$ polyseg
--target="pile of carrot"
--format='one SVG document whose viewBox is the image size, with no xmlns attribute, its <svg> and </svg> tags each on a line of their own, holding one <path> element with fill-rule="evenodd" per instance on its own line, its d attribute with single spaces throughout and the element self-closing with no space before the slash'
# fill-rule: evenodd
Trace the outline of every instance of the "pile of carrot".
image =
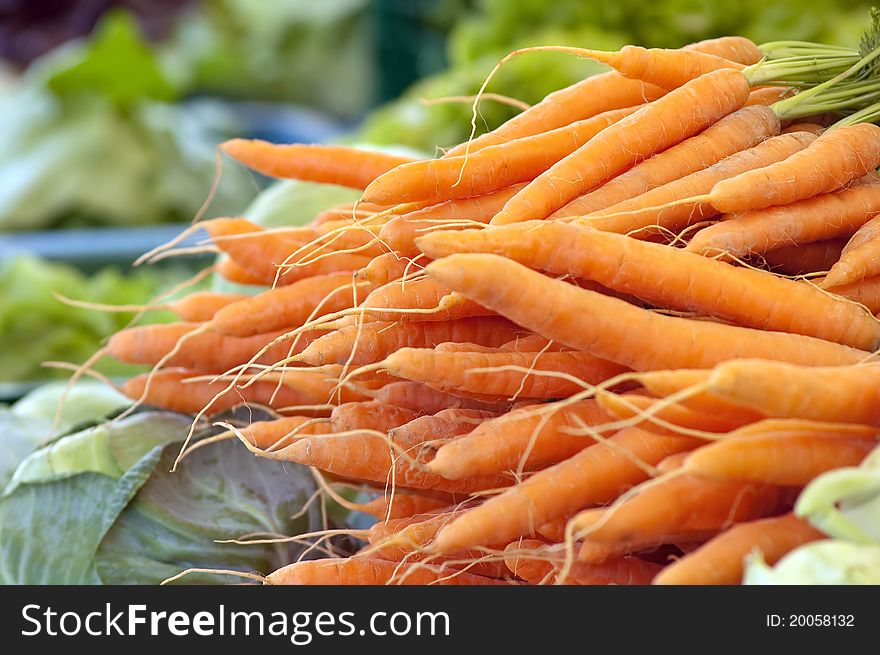
<svg viewBox="0 0 880 655">
<path fill-rule="evenodd" d="M 792 512 L 799 490 L 827 469 L 857 465 L 878 442 L 880 431 L 880 320 L 880 177 L 880 127 L 857 121 L 831 127 L 827 116 L 799 117 L 789 111 L 795 88 L 761 85 L 749 72 L 765 55 L 746 38 L 726 37 L 675 50 L 625 49 L 615 54 L 585 52 L 616 69 L 550 95 L 503 126 L 426 161 L 342 147 L 287 145 L 234 139 L 222 148 L 228 156 L 260 173 L 362 188 L 362 202 L 326 210 L 305 227 L 269 229 L 232 217 L 199 223 L 226 257 L 219 271 L 232 280 L 266 287 L 252 297 L 206 293 L 172 305 L 180 323 L 127 329 L 112 338 L 106 350 L 118 360 L 151 365 L 154 371 L 128 381 L 124 391 L 137 401 L 203 416 L 244 402 L 269 407 L 278 418 L 229 431 L 258 456 L 312 466 L 332 499 L 376 518 L 357 554 L 292 563 L 265 578 L 277 584 L 739 584 L 747 555 L 758 549 L 770 564 L 802 544 L 825 536 Z M 357 503 L 339 493 L 352 485 L 362 493 Z"/>
</svg>

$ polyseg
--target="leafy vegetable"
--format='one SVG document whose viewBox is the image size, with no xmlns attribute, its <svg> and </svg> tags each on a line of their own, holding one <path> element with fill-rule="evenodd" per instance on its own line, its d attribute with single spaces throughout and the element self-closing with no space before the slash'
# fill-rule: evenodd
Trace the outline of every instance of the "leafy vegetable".
<svg viewBox="0 0 880 655">
<path fill-rule="evenodd" d="M 859 544 L 842 540 L 823 540 L 802 546 L 786 556 L 773 567 L 768 567 L 760 556 L 749 559 L 744 580 L 746 584 L 880 584 L 880 544 Z"/>
<path fill-rule="evenodd" d="M 227 109 L 203 101 L 177 105 L 165 104 L 176 95 L 135 26 L 125 14 L 113 13 L 98 27 L 93 41 L 72 44 L 37 61 L 18 84 L 0 97 L 0 120 L 5 128 L 0 134 L 0 229 L 30 229 L 81 224 L 145 224 L 191 219 L 208 195 L 215 172 L 215 147 L 222 134 L 238 132 L 240 127 Z M 219 214 L 238 212 L 252 193 L 252 186 L 242 170 L 228 166 L 210 210 Z"/>
<path fill-rule="evenodd" d="M 122 106 L 147 98 L 165 101 L 175 100 L 178 94 L 166 78 L 151 47 L 141 36 L 135 19 L 129 14 L 120 11 L 108 13 L 96 29 L 92 40 L 86 44 L 74 46 L 72 53 L 63 48 L 43 63 L 41 73 L 47 76 L 47 87 L 57 95 L 72 95 L 82 93 L 97 93 Z"/>
<path fill-rule="evenodd" d="M 160 412 L 148 412 L 66 437 L 20 467 L 17 484 L 0 499 L 0 583 L 67 583 L 131 583 L 154 584 L 189 567 L 269 571 L 294 560 L 303 549 L 301 544 L 245 545 L 215 543 L 252 533 L 295 534 L 320 528 L 320 512 L 316 506 L 294 519 L 316 488 L 307 468 L 256 458 L 234 441 L 218 442 L 196 450 L 181 462 L 174 474 L 169 470 L 189 426 L 189 417 Z M 187 577 L 186 582 L 227 582 L 229 578 L 213 575 Z M 37 461 L 50 466 L 51 470 L 38 466 Z M 211 431 L 200 431 L 198 439 Z"/>
<path fill-rule="evenodd" d="M 54 293 L 77 299 L 86 299 L 92 302 L 114 304 L 134 304 L 145 303 L 179 277 L 181 273 L 169 269 L 139 270 L 126 277 L 113 269 L 106 269 L 92 276 L 86 276 L 72 267 L 27 256 L 20 256 L 0 262 L 0 343 L 0 381 L 69 377 L 69 372 L 42 368 L 41 363 L 48 360 L 83 361 L 96 351 L 103 338 L 122 328 L 133 316 L 128 313 L 110 313 L 69 307 L 57 299 Z M 107 375 L 122 375 L 137 369 L 103 359 L 96 368 Z M 169 319 L 169 315 L 153 314 L 151 320 Z"/>
<path fill-rule="evenodd" d="M 18 415 L 13 411 L 7 408 L 0 408 L 0 488 L 5 487 L 22 460 L 35 450 L 48 435 L 51 424 L 50 420 Z"/>
<path fill-rule="evenodd" d="M 101 382 L 89 380 L 80 380 L 69 389 L 57 426 L 58 433 L 64 433 L 81 424 L 102 419 L 117 410 L 130 404 L 130 400 L 114 389 Z M 11 412 L 18 417 L 30 419 L 35 423 L 41 420 L 50 425 L 55 419 L 57 407 L 67 387 L 67 382 L 56 382 L 43 385 L 35 389 L 16 402 L 11 408 Z"/>
</svg>

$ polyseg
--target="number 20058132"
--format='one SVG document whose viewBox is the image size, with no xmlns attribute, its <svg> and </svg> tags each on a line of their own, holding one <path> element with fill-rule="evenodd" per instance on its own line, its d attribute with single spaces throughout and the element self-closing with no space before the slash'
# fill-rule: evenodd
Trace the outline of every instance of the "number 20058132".
<svg viewBox="0 0 880 655">
<path fill-rule="evenodd" d="M 791 614 L 787 615 L 771 614 L 766 614 L 766 627 L 855 627 L 855 617 L 851 614 Z"/>
</svg>

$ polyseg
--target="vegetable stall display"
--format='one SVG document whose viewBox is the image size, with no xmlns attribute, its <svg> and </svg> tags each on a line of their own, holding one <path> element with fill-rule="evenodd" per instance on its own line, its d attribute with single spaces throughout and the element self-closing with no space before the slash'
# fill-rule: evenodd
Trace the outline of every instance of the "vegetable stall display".
<svg viewBox="0 0 880 655">
<path fill-rule="evenodd" d="M 328 208 L 303 227 L 264 228 L 238 217 L 199 223 L 226 258 L 220 274 L 256 287 L 250 297 L 208 297 L 204 311 L 167 325 L 125 328 L 99 353 L 154 368 L 122 385 L 133 402 L 197 415 L 170 468 L 185 470 L 190 454 L 222 441 L 264 459 L 313 467 L 322 494 L 378 518 L 370 527 L 240 537 L 254 548 L 349 535 L 361 549 L 254 572 L 241 566 L 216 567 L 270 584 L 709 584 L 741 582 L 754 550 L 768 566 L 837 535 L 797 500 L 803 489 L 831 470 L 858 466 L 877 445 L 880 426 L 877 398 L 880 286 L 871 262 L 880 210 L 874 58 L 879 55 L 867 39 L 861 51 L 799 42 L 757 45 L 740 37 L 724 37 L 672 51 L 627 47 L 615 54 L 577 49 L 616 68 L 547 97 L 502 128 L 426 161 L 339 146 L 276 145 L 233 139 L 222 148 L 228 156 L 261 173 L 363 189 L 361 200 Z M 225 432 L 200 440 L 194 430 L 201 420 L 242 403 L 266 408 L 270 416 L 247 426 L 218 420 Z M 144 255 L 143 262 L 173 254 L 171 244 Z M 341 494 L 355 484 L 362 499 Z M 760 576 L 756 563 L 745 578 Z"/>
</svg>

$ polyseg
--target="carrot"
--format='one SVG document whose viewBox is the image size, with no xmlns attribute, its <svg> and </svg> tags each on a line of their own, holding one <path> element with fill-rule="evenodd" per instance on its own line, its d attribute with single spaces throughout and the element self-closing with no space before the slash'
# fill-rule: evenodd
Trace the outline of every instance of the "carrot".
<svg viewBox="0 0 880 655">
<path fill-rule="evenodd" d="M 723 117 L 742 107 L 748 97 L 749 85 L 744 76 L 736 70 L 720 69 L 689 82 L 602 131 L 583 146 L 544 172 L 510 200 L 492 220 L 493 225 L 545 218 L 572 200 L 653 155 L 670 147 L 699 132 Z"/>
<path fill-rule="evenodd" d="M 427 546 L 434 538 L 441 528 L 463 512 L 459 509 L 423 516 L 417 516 L 402 520 L 375 523 L 369 531 L 369 542 L 374 547 L 369 556 L 398 562 L 403 561 L 411 562 L 425 559 Z M 504 562 L 488 560 L 482 551 L 464 550 L 439 557 L 435 555 L 431 557 L 431 564 L 457 569 L 465 570 L 469 573 L 495 578 L 510 577 Z"/>
<path fill-rule="evenodd" d="M 880 182 L 872 180 L 863 182 L 838 191 L 816 196 L 787 205 L 762 209 L 731 215 L 725 220 L 698 232 L 687 246 L 690 251 L 705 254 L 725 253 L 730 256 L 740 257 L 755 253 L 762 253 L 784 245 L 809 243 L 851 234 L 880 212 Z"/>
<path fill-rule="evenodd" d="M 378 362 L 400 349 L 406 347 L 430 348 L 447 341 L 466 341 L 491 346 L 501 345 L 514 338 L 519 329 L 504 319 L 496 317 L 480 317 L 448 321 L 438 321 L 422 323 L 406 323 L 374 322 L 343 327 L 315 341 L 300 354 L 299 359 L 309 364 L 317 366 L 329 363 L 347 363 L 357 365 Z"/>
<path fill-rule="evenodd" d="M 605 442 L 590 446 L 568 459 L 535 474 L 516 486 L 466 513 L 439 532 L 433 547 L 437 552 L 449 552 L 481 544 L 505 542 L 532 533 L 534 529 L 554 519 L 566 516 L 590 504 L 610 502 L 628 488 L 647 479 L 650 475 L 636 461 L 653 465 L 672 453 L 691 449 L 703 442 L 697 439 L 656 435 L 636 429 L 626 429 L 611 437 Z"/>
<path fill-rule="evenodd" d="M 880 435 L 880 428 L 875 426 L 847 423 L 830 422 L 788 418 L 769 418 L 742 426 L 726 435 L 730 438 L 759 435 L 764 436 L 800 436 L 804 435 L 825 438 L 843 438 L 876 440 Z"/>
<path fill-rule="evenodd" d="M 786 275 L 798 276 L 812 273 L 828 271 L 839 259 L 846 240 L 841 238 L 805 244 L 799 244 L 791 246 L 786 246 L 764 253 L 762 259 L 765 266 L 771 271 Z"/>
<path fill-rule="evenodd" d="M 616 109 L 549 131 L 481 149 L 467 157 L 451 157 L 413 162 L 394 169 L 372 182 L 364 191 L 364 198 L 369 201 L 383 203 L 414 201 L 440 202 L 444 200 L 473 197 L 503 189 L 511 185 L 531 180 L 577 149 L 603 130 L 638 110 L 637 106 L 621 109 Z"/>
<path fill-rule="evenodd" d="M 764 58 L 764 54 L 758 46 L 748 38 L 734 35 L 712 38 L 693 43 L 686 46 L 682 50 L 692 50 L 718 56 L 740 64 L 747 65 L 756 64 Z"/>
<path fill-rule="evenodd" d="M 284 447 L 291 443 L 300 435 L 313 435 L 330 433 L 331 427 L 326 423 L 310 423 L 304 426 L 306 422 L 312 421 L 311 417 L 301 416 L 280 417 L 272 420 L 254 422 L 240 429 L 240 434 L 252 444 L 261 449 L 276 449 Z"/>
<path fill-rule="evenodd" d="M 676 403 L 671 404 L 641 395 L 631 394 L 619 395 L 608 393 L 601 393 L 596 395 L 596 400 L 600 407 L 618 420 L 629 420 L 637 417 L 641 419 L 632 425 L 651 432 L 669 433 L 671 429 L 655 422 L 660 421 L 691 430 L 698 430 L 708 432 L 725 432 L 737 428 L 752 417 L 746 416 L 740 419 L 721 414 L 697 411 Z"/>
<path fill-rule="evenodd" d="M 390 252 L 373 259 L 363 267 L 354 273 L 355 280 L 359 282 L 365 282 L 376 286 L 380 286 L 402 277 L 407 270 L 413 268 L 418 271 L 418 267 L 413 267 L 412 260 L 395 252 Z"/>
<path fill-rule="evenodd" d="M 785 158 L 807 146 L 815 137 L 807 132 L 772 137 L 752 148 L 738 152 L 708 167 L 596 212 L 582 220 L 596 229 L 620 233 L 638 232 L 647 236 L 652 233 L 646 229 L 657 226 L 674 231 L 718 214 L 711 204 L 700 200 L 718 181 L 732 177 L 745 171 L 758 169 Z M 681 201 L 693 198 L 689 203 Z"/>
<path fill-rule="evenodd" d="M 831 288 L 854 283 L 880 274 L 880 217 L 875 217 L 859 228 L 841 252 L 840 259 L 833 265 L 821 284 L 822 288 Z"/>
<path fill-rule="evenodd" d="M 528 334 L 530 335 L 519 336 L 513 340 L 499 347 L 497 351 L 508 352 L 560 352 L 568 349 L 563 345 L 555 343 L 538 334 Z"/>
<path fill-rule="evenodd" d="M 742 326 L 811 336 L 871 351 L 880 345 L 880 322 L 859 306 L 835 298 L 813 287 L 758 271 L 695 255 L 682 250 L 628 238 L 621 235 L 553 221 L 522 223 L 485 230 L 468 230 L 450 235 L 439 232 L 420 238 L 418 244 L 427 255 L 436 259 L 452 252 L 488 252 L 506 256 L 530 267 L 543 269 L 553 273 L 592 279 L 614 290 L 639 297 L 657 306 L 715 316 Z"/>
<path fill-rule="evenodd" d="M 421 411 L 427 414 L 435 414 L 443 410 L 452 408 L 473 409 L 502 412 L 506 409 L 506 405 L 493 405 L 433 389 L 421 383 L 409 381 L 399 381 L 384 386 L 375 392 L 375 399 L 386 403 Z"/>
<path fill-rule="evenodd" d="M 481 423 L 497 415 L 496 413 L 484 410 L 455 408 L 448 408 L 440 411 L 432 415 L 420 416 L 403 425 L 391 429 L 388 434 L 389 438 L 395 443 L 403 448 L 408 449 L 428 441 L 435 441 L 448 440 L 471 432 Z"/>
<path fill-rule="evenodd" d="M 233 260 L 252 275 L 265 283 L 273 280 L 277 271 L 277 267 L 292 253 L 315 236 L 300 238 L 291 238 L 281 231 L 266 229 L 246 219 L 240 218 L 216 218 L 200 223 L 201 227 L 206 231 L 216 245 Z"/>
<path fill-rule="evenodd" d="M 711 166 L 731 155 L 755 146 L 765 139 L 779 133 L 779 118 L 767 107 L 745 107 L 726 116 L 696 135 L 686 139 L 662 152 L 658 153 L 608 181 L 600 187 L 577 198 L 552 214 L 549 218 L 561 218 L 584 215 L 601 210 Z"/>
<path fill-rule="evenodd" d="M 661 568 L 659 565 L 632 557 L 613 559 L 595 566 L 576 561 L 571 567 L 563 584 L 592 585 L 606 584 L 631 585 L 647 585 Z M 505 550 L 505 563 L 511 572 L 533 584 L 559 584 L 558 575 L 562 566 L 559 556 L 548 550 L 546 543 L 536 540 L 518 540 L 510 543 Z"/>
<path fill-rule="evenodd" d="M 735 403 L 761 412 L 767 416 L 799 418 L 820 421 L 880 425 L 880 405 L 876 398 L 876 390 L 880 384 L 880 366 L 870 365 L 847 367 L 802 367 L 784 363 L 759 360 L 739 360 L 725 363 L 714 370 L 708 380 L 707 393 L 726 401 Z M 786 380 L 781 386 L 778 380 Z"/>
<path fill-rule="evenodd" d="M 386 432 L 391 429 L 403 425 L 416 418 L 418 414 L 412 410 L 385 404 L 378 401 L 373 401 L 354 402 L 341 404 L 334 408 L 331 414 L 331 423 L 334 431 L 338 433 L 362 429 Z"/>
<path fill-rule="evenodd" d="M 584 425 L 594 427 L 601 433 L 603 424 L 610 422 L 612 418 L 591 399 L 558 406 L 528 406 L 482 423 L 469 433 L 442 446 L 427 466 L 428 470 L 449 479 L 458 479 L 516 469 L 522 462 L 527 470 L 557 463 L 581 451 L 594 443 L 589 435 L 569 433 L 566 429 L 577 429 Z"/>
<path fill-rule="evenodd" d="M 526 184 L 518 184 L 488 194 L 469 198 L 449 200 L 393 218 L 383 225 L 379 235 L 380 241 L 399 253 L 412 257 L 420 253 L 414 243 L 415 239 L 422 234 L 439 229 L 464 229 L 475 222 L 488 223 L 492 218 L 516 192 L 523 188 Z"/>
<path fill-rule="evenodd" d="M 281 450 L 261 454 L 266 457 L 284 461 L 292 461 L 317 468 L 346 478 L 366 481 L 388 486 L 466 494 L 481 490 L 492 489 L 508 486 L 512 481 L 509 476 L 498 475 L 474 477 L 465 480 L 451 481 L 430 473 L 406 459 L 399 456 L 392 446 L 383 439 L 370 433 L 341 436 L 325 435 L 302 438 Z"/>
<path fill-rule="evenodd" d="M 186 414 L 195 414 L 204 409 L 214 396 L 226 388 L 227 382 L 212 383 L 207 381 L 186 382 L 187 379 L 199 375 L 199 372 L 177 368 L 159 370 L 153 374 L 148 391 L 146 387 L 148 374 L 138 375 L 126 381 L 123 386 L 123 393 L 134 400 L 143 397 L 147 404 Z M 258 404 L 277 408 L 298 405 L 310 405 L 319 402 L 326 402 L 326 399 L 318 400 L 286 388 L 277 389 L 274 383 L 258 382 L 246 388 L 233 389 L 212 403 L 211 409 L 217 413 L 241 404 Z"/>
<path fill-rule="evenodd" d="M 585 353 L 575 352 L 518 353 L 514 352 L 445 352 L 427 348 L 401 348 L 382 360 L 383 369 L 398 377 L 417 381 L 445 391 L 476 393 L 483 395 L 505 397 L 518 395 L 527 398 L 556 398 L 569 396 L 584 388 L 576 380 L 582 380 L 590 384 L 597 384 L 623 372 L 625 368 Z M 575 380 L 541 374 L 542 372 L 559 373 L 575 378 Z M 504 370 L 504 367 L 518 367 L 513 370 Z"/>
<path fill-rule="evenodd" d="M 674 369 L 676 370 L 655 371 L 639 374 L 638 380 L 648 391 L 657 396 L 665 397 L 682 392 L 691 392 L 679 402 L 686 407 L 699 412 L 708 413 L 729 420 L 737 420 L 745 424 L 761 420 L 767 417 L 763 413 L 705 392 L 693 393 L 695 388 L 707 386 L 713 371 L 706 369 Z"/>
<path fill-rule="evenodd" d="M 222 277 L 228 281 L 243 285 L 260 286 L 265 286 L 262 278 L 253 275 L 233 260 L 229 258 L 220 259 L 215 265 L 217 273 Z"/>
<path fill-rule="evenodd" d="M 189 323 L 168 323 L 130 327 L 115 333 L 108 341 L 108 354 L 118 360 L 126 363 L 155 365 L 164 360 L 163 365 L 205 370 L 225 370 L 249 362 L 253 356 L 282 333 L 278 332 L 259 334 L 244 338 L 228 337 L 209 332 L 205 332 L 188 337 L 201 324 Z M 283 345 L 273 346 L 259 359 L 259 363 L 270 363 L 286 356 L 288 347 Z M 177 352 L 169 359 L 165 359 L 177 346 Z M 178 347 L 178 342 L 187 337 Z"/>
<path fill-rule="evenodd" d="M 447 156 L 452 157 L 477 152 L 481 149 L 560 128 L 580 120 L 585 120 L 606 111 L 630 107 L 657 99 L 665 93 L 664 89 L 636 80 L 627 79 L 613 71 L 593 76 L 548 95 L 538 104 L 512 118 L 495 130 L 470 141 L 454 147 L 447 151 Z"/>
<path fill-rule="evenodd" d="M 880 313 L 880 276 L 869 278 L 850 284 L 828 289 L 828 291 L 837 295 L 847 298 L 864 306 L 870 311 L 875 314 Z"/>
<path fill-rule="evenodd" d="M 681 469 L 683 466 L 690 453 L 676 453 L 665 458 L 656 465 L 657 475 L 662 475 Z"/>
<path fill-rule="evenodd" d="M 827 128 L 821 124 L 813 122 L 796 122 L 784 128 L 781 133 L 786 134 L 797 132 L 807 132 L 819 136 Z"/>
<path fill-rule="evenodd" d="M 870 439 L 830 438 L 808 434 L 771 434 L 758 434 L 728 439 L 708 445 L 692 453 L 687 459 L 684 469 L 692 475 L 719 480 L 740 480 L 780 485 L 803 486 L 825 471 L 841 467 L 858 465 L 878 443 L 876 434 Z"/>
<path fill-rule="evenodd" d="M 710 192 L 710 203 L 721 213 L 738 213 L 791 203 L 837 190 L 875 170 L 880 164 L 880 127 L 869 122 L 837 128 L 824 132 L 809 147 L 759 171 L 750 171 L 716 184 Z"/>
<path fill-rule="evenodd" d="M 687 367 L 694 368 L 709 368 L 722 361 L 744 357 L 758 357 L 811 365 L 834 365 L 858 363 L 865 354 L 848 347 L 801 335 L 771 332 L 662 315 L 632 306 L 625 302 L 549 278 L 499 256 L 460 254 L 433 262 L 426 269 L 429 274 L 459 292 L 526 328 L 570 346 L 639 371 Z"/>
<path fill-rule="evenodd" d="M 375 559 L 348 557 L 303 561 L 285 566 L 267 576 L 267 583 L 274 585 L 341 585 L 364 586 L 389 585 L 488 585 L 511 584 L 510 582 L 479 576 L 475 574 L 417 563 L 406 565 L 391 561 Z"/>
<path fill-rule="evenodd" d="M 223 152 L 251 169 L 268 176 L 339 185 L 352 188 L 363 189 L 374 179 L 386 171 L 414 160 L 410 157 L 335 145 L 312 145 L 300 144 L 280 145 L 258 140 L 230 139 L 219 146 Z"/>
<path fill-rule="evenodd" d="M 801 545 L 824 538 L 823 534 L 801 519 L 789 513 L 782 516 L 741 523 L 731 528 L 662 570 L 654 580 L 654 584 L 680 585 L 693 584 L 707 585 L 711 584 L 722 585 L 740 584 L 742 580 L 745 557 L 756 551 L 762 553 L 764 561 L 771 565 L 776 563 L 785 555 Z"/>
<path fill-rule="evenodd" d="M 222 309 L 239 301 L 249 298 L 249 296 L 235 293 L 223 293 L 204 291 L 189 294 L 177 300 L 168 303 L 164 306 L 178 316 L 184 322 L 200 322 L 209 321 Z"/>
<path fill-rule="evenodd" d="M 364 288 L 352 287 L 352 273 L 344 272 L 303 279 L 290 285 L 267 290 L 257 295 L 224 307 L 215 314 L 211 323 L 213 331 L 225 336 L 246 337 L 269 331 L 300 326 L 313 316 L 317 317 L 352 307 L 357 299 L 354 294 L 365 295 Z"/>
<path fill-rule="evenodd" d="M 462 299 L 444 309 L 439 309 L 442 300 L 453 292 L 435 280 L 428 278 L 413 280 L 394 280 L 372 291 L 358 307 L 373 321 L 447 321 L 471 317 L 490 316 L 492 312 L 467 299 Z M 399 310 L 418 310 L 411 313 L 406 313 Z"/>
<path fill-rule="evenodd" d="M 675 535 L 677 541 L 690 534 L 699 535 L 723 529 L 731 524 L 763 517 L 775 510 L 780 496 L 774 487 L 731 480 L 720 481 L 703 479 L 692 475 L 676 474 L 646 484 L 633 495 L 605 510 L 600 521 L 583 526 L 577 515 L 569 523 L 576 536 L 583 529 L 588 543 L 594 543 L 625 548 L 630 552 L 669 542 L 669 537 Z"/>
<path fill-rule="evenodd" d="M 389 494 L 383 494 L 368 502 L 355 505 L 356 510 L 373 516 L 383 521 L 390 521 L 401 518 L 407 518 L 416 515 L 438 510 L 447 506 L 449 501 L 411 493 L 405 493 L 397 490 L 393 495 Z"/>
<path fill-rule="evenodd" d="M 653 84 L 666 89 L 677 89 L 693 80 L 719 70 L 741 71 L 745 66 L 716 55 L 691 49 L 672 49 L 646 48 L 634 45 L 626 45 L 618 51 L 602 51 L 564 46 L 540 46 L 536 48 L 522 49 L 520 53 L 528 50 L 565 52 L 593 59 L 613 68 L 626 77 Z"/>
<path fill-rule="evenodd" d="M 746 107 L 761 106 L 768 107 L 788 96 L 792 94 L 793 89 L 789 87 L 772 86 L 753 89 L 749 95 L 749 97 L 745 104 Z"/>
</svg>

